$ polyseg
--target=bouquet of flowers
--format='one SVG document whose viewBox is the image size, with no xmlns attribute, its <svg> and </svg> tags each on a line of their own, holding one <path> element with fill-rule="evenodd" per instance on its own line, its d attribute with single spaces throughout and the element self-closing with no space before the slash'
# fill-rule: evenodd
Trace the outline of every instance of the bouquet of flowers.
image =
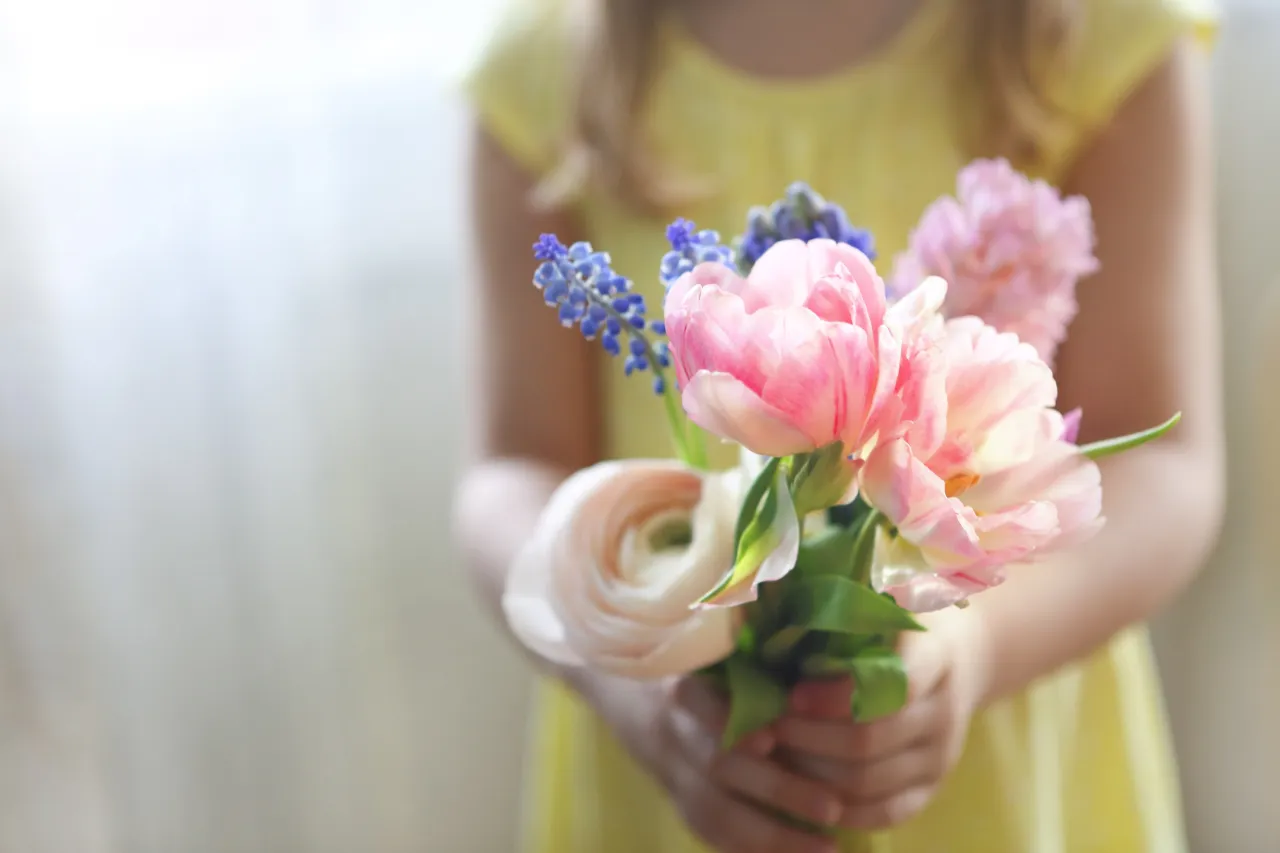
<svg viewBox="0 0 1280 853">
<path fill-rule="evenodd" d="M 924 630 L 913 614 L 954 606 L 1002 582 L 1008 569 L 1077 543 L 1101 527 L 1101 479 L 1095 459 L 1154 439 L 1175 425 L 1178 416 L 1146 432 L 1081 447 L 1075 442 L 1080 413 L 1060 414 L 1051 362 L 1075 312 L 1074 287 L 1097 266 L 1089 204 L 1026 178 L 1002 161 L 978 161 L 960 172 L 957 194 L 930 205 L 886 284 L 876 270 L 871 235 L 850 225 L 843 211 L 803 185 L 792 186 L 780 202 L 749 212 L 745 233 L 730 245 L 680 219 L 670 226 L 659 274 L 667 289 L 661 319 L 650 319 L 644 301 L 612 267 L 609 255 L 581 242 L 568 247 L 546 234 L 536 244 L 536 285 L 562 321 L 624 360 L 627 374 L 646 373 L 665 403 L 677 460 L 610 460 L 576 473 L 561 485 L 509 576 L 503 607 L 516 636 L 549 659 L 642 679 L 697 673 L 720 684 L 731 700 L 726 746 L 782 716 L 791 686 L 803 679 L 851 675 L 856 685 L 850 712 L 859 722 L 891 714 L 907 701 L 907 679 L 897 648 L 900 632 Z M 706 434 L 740 445 L 743 464 L 730 471 L 706 470 Z"/>
</svg>

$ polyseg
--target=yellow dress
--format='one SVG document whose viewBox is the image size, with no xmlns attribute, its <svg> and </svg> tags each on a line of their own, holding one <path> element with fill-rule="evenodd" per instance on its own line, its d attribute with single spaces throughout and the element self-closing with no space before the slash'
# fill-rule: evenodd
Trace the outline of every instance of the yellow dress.
<svg viewBox="0 0 1280 853">
<path fill-rule="evenodd" d="M 670 23 L 660 29 L 658 71 L 646 110 L 645 130 L 656 154 L 681 172 L 714 179 L 719 193 L 681 213 L 727 237 L 741 231 L 747 207 L 777 199 L 788 184 L 801 179 L 846 209 L 852 222 L 874 231 L 883 270 L 904 245 L 909 231 L 929 201 L 951 190 L 964 157 L 957 143 L 946 73 L 941 65 L 949 0 L 930 0 L 889 46 L 855 68 L 816 79 L 785 83 L 753 78 L 720 62 Z M 876 853 L 1179 853 L 1185 849 L 1176 774 L 1154 661 L 1144 627 L 1121 633 L 1105 648 L 976 715 L 962 759 L 930 807 L 912 821 L 874 838 Z M 526 853 L 704 853 L 659 789 L 633 762 L 593 713 L 556 684 L 545 684 L 538 697 L 527 784 Z M 562 0 L 533 0 L 517 4 L 468 81 L 468 94 L 481 120 L 513 157 L 534 173 L 545 173 L 556 160 L 571 106 L 571 47 Z M 1217 25 L 1213 10 L 1191 0 L 1088 0 L 1079 57 L 1058 93 L 1077 122 L 1053 141 L 1044 177 L 1060 179 L 1079 151 L 1186 33 L 1209 42 Z M 578 209 L 589 238 L 658 305 L 657 263 L 665 250 L 663 222 L 642 218 L 608 198 L 587 196 Z M 663 409 L 643 380 L 624 382 L 619 364 L 606 366 L 608 442 L 613 456 L 669 456 Z"/>
</svg>

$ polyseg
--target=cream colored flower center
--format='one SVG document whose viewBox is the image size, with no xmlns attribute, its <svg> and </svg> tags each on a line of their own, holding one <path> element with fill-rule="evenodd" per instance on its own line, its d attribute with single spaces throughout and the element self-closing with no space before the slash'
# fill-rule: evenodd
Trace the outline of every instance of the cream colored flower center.
<svg viewBox="0 0 1280 853">
<path fill-rule="evenodd" d="M 676 516 L 659 519 L 649 532 L 649 549 L 655 553 L 670 550 L 682 550 L 688 547 L 693 541 L 693 530 L 690 518 L 684 515 Z"/>
<path fill-rule="evenodd" d="M 693 541 L 693 524 L 689 510 L 677 509 L 657 514 L 643 522 L 639 527 L 628 530 L 621 550 L 620 573 L 625 582 L 640 588 L 660 584 L 687 569 L 689 548 Z"/>
</svg>

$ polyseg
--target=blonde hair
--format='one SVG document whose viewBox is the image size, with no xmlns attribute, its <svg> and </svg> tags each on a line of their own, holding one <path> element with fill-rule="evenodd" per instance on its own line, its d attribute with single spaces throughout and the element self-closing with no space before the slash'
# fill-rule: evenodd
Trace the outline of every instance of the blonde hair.
<svg viewBox="0 0 1280 853">
<path fill-rule="evenodd" d="M 578 68 L 571 133 L 561 165 L 538 191 L 542 202 L 556 205 L 589 184 L 641 209 L 656 212 L 706 190 L 698 181 L 677 180 L 652 159 L 638 125 L 655 62 L 655 37 L 660 19 L 674 0 L 589 0 L 588 14 L 583 17 L 581 64 Z M 1035 165 L 1043 141 L 1065 117 L 1052 100 L 1049 83 L 1053 71 L 1066 59 L 1082 16 L 1080 0 L 959 0 L 953 10 L 964 48 L 955 58 L 975 73 L 955 77 L 974 89 L 983 108 L 975 115 L 958 117 L 970 156 L 1004 156 L 1023 166 Z"/>
</svg>

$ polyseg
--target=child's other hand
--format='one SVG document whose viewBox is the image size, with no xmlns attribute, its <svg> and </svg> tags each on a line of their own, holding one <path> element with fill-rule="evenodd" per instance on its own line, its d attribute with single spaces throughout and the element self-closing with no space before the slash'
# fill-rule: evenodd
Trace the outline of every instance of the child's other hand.
<svg viewBox="0 0 1280 853">
<path fill-rule="evenodd" d="M 750 735 L 729 751 L 721 748 L 721 736 L 728 714 L 727 701 L 702 679 L 684 678 L 669 684 L 597 678 L 594 691 L 597 708 L 635 755 L 663 785 L 689 827 L 718 853 L 836 853 L 834 840 L 790 825 L 779 813 L 810 824 L 834 827 L 841 813 L 841 799 L 834 787 L 782 765 L 776 756 L 770 756 L 776 740 L 767 730 Z"/>
<path fill-rule="evenodd" d="M 855 685 L 849 680 L 804 682 L 793 690 L 791 712 L 774 726 L 779 745 L 788 751 L 794 767 L 838 787 L 846 803 L 841 825 L 864 830 L 880 829 L 901 823 L 919 813 L 930 801 L 961 754 L 970 721 L 981 692 L 982 655 L 976 614 L 953 610 L 923 617 L 929 631 L 904 635 L 901 650 L 911 687 L 907 706 L 892 716 L 861 725 L 851 721 L 850 702 Z"/>
</svg>

